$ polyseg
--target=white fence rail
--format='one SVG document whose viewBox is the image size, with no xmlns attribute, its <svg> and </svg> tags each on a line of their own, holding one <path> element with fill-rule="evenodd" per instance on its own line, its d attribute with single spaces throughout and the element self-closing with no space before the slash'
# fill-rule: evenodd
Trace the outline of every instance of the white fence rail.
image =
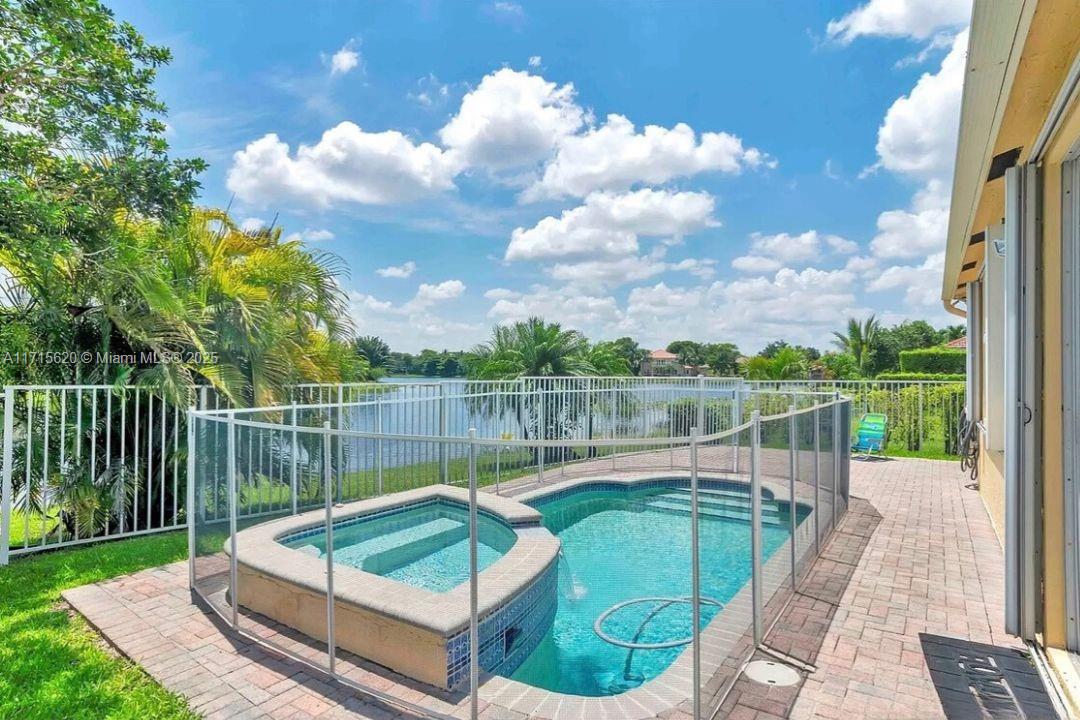
<svg viewBox="0 0 1080 720">
<path fill-rule="evenodd" d="M 434 381 L 429 383 L 297 385 L 289 405 L 261 410 L 237 410 L 237 416 L 310 427 L 329 421 L 335 430 L 383 434 L 378 442 L 357 437 L 336 446 L 342 482 L 351 493 L 417 486 L 434 466 L 443 482 L 461 484 L 468 482 L 468 445 L 464 440 L 436 444 L 416 441 L 417 436 L 463 437 L 474 427 L 481 439 L 506 441 L 485 447 L 478 457 L 479 473 L 495 484 L 533 470 L 542 475 L 583 460 L 609 457 L 614 465 L 643 449 L 619 439 L 651 439 L 677 457 L 675 438 L 686 437 L 693 425 L 704 435 L 726 431 L 748 420 L 753 410 L 769 416 L 813 402 L 814 392 L 841 393 L 853 399 L 853 418 L 866 411 L 889 413 L 895 449 L 949 453 L 954 419 L 963 403 L 962 385 L 930 382 L 826 381 L 747 382 L 736 378 L 527 378 L 509 381 Z M 2 489 L 0 500 L 0 564 L 7 564 L 9 557 L 57 547 L 186 527 L 187 410 L 174 407 L 149 387 L 79 386 L 11 386 L 4 388 Z M 272 449 L 287 446 L 289 437 L 251 434 L 241 451 L 265 463 L 278 462 L 276 473 L 291 472 L 289 456 Z M 263 488 L 252 489 L 260 514 L 277 510 L 282 498 Z M 198 394 L 195 410 L 221 411 L 225 404 L 208 388 Z M 550 443 L 539 449 L 521 447 L 522 440 Z M 228 508 L 211 504 L 205 511 L 222 515 Z M 396 435 L 414 438 L 391 443 L 384 436 Z M 565 441 L 605 440 L 579 445 Z M 268 467 L 264 477 L 277 477 Z"/>
</svg>

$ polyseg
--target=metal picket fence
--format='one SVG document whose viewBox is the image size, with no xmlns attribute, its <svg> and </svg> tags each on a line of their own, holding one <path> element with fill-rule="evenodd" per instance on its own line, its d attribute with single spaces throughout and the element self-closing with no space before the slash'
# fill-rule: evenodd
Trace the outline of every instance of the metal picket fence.
<svg viewBox="0 0 1080 720">
<path fill-rule="evenodd" d="M 509 443 L 486 448 L 478 459 L 481 473 L 497 483 L 534 469 L 542 476 L 554 467 L 564 474 L 573 461 L 609 456 L 616 467 L 635 451 L 616 442 L 621 438 L 652 438 L 668 445 L 670 458 L 677 455 L 671 438 L 686 437 L 691 425 L 707 436 L 747 421 L 754 410 L 766 415 L 784 411 L 794 401 L 800 410 L 816 392 L 838 392 L 853 399 L 852 421 L 867 410 L 890 414 L 890 450 L 951 453 L 955 418 L 963 404 L 962 384 L 922 382 L 743 381 L 737 378 L 615 378 L 526 378 L 509 381 L 450 381 L 295 385 L 291 392 L 285 421 L 306 427 L 329 421 L 335 429 L 419 436 L 464 436 L 472 426 L 488 438 L 613 441 L 574 447 L 566 444 L 537 453 Z M 119 538 L 186 527 L 187 410 L 173 406 L 151 387 L 97 385 L 11 386 L 4 388 L 2 490 L 0 494 L 0 566 L 12 556 L 105 539 Z M 343 443 L 338 451 L 357 467 L 347 482 L 401 488 L 416 485 L 427 463 L 437 466 L 445 482 L 462 484 L 467 478 L 467 446 L 462 442 L 441 444 Z M 214 411 L 226 405 L 209 387 L 199 391 L 194 409 Z M 271 511 L 279 500 L 262 495 L 262 511 Z"/>
</svg>

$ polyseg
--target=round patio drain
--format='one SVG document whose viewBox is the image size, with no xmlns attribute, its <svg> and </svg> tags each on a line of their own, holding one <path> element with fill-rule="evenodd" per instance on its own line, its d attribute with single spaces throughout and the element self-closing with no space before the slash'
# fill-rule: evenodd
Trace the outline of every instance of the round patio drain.
<svg viewBox="0 0 1080 720">
<path fill-rule="evenodd" d="M 791 686 L 797 684 L 800 679 L 798 672 L 789 666 L 775 661 L 767 660 L 757 660 L 749 663 L 745 669 L 745 674 L 749 679 L 762 684 L 776 686 Z"/>
</svg>

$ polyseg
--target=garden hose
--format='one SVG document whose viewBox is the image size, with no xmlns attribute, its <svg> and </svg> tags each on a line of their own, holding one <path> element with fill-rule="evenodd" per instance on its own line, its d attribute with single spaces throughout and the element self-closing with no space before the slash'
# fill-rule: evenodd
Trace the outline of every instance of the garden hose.
<svg viewBox="0 0 1080 720">
<path fill-rule="evenodd" d="M 958 450 L 960 454 L 961 469 L 967 472 L 975 489 L 978 489 L 978 467 L 977 462 L 979 451 L 978 432 L 976 423 L 968 419 L 966 408 L 961 410 L 958 437 Z"/>
</svg>

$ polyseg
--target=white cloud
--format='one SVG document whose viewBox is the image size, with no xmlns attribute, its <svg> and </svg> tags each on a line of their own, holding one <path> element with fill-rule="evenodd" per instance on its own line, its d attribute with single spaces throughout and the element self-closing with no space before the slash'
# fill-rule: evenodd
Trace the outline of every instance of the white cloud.
<svg viewBox="0 0 1080 720">
<path fill-rule="evenodd" d="M 349 301 L 350 312 L 358 332 L 362 334 L 373 334 L 382 337 L 394 350 L 416 352 L 428 347 L 439 349 L 461 349 L 475 344 L 485 338 L 487 329 L 484 323 L 466 322 L 441 316 L 432 305 L 415 304 L 415 299 L 400 305 L 358 292 L 352 292 Z"/>
<path fill-rule="evenodd" d="M 935 34 L 918 52 L 904 57 L 894 63 L 894 67 L 901 69 L 907 67 L 920 65 L 924 63 L 939 50 L 946 48 L 951 48 L 956 35 L 954 32 L 941 32 Z"/>
<path fill-rule="evenodd" d="M 458 168 L 446 152 L 430 143 L 416 144 L 398 131 L 366 132 L 352 122 L 343 122 L 324 133 L 316 145 L 300 145 L 294 155 L 290 155 L 289 146 L 272 133 L 252 142 L 234 155 L 234 163 L 227 176 L 227 187 L 243 201 L 260 206 L 286 201 L 311 202 L 325 207 L 338 200 L 366 204 L 385 204 L 409 201 L 453 188 L 453 178 Z"/>
<path fill-rule="evenodd" d="M 529 67 L 538 68 L 542 63 L 542 57 L 538 55 L 534 55 L 529 57 L 528 62 Z"/>
<path fill-rule="evenodd" d="M 826 243 L 834 253 L 841 254 L 851 254 L 857 252 L 859 248 L 858 243 L 836 235 L 825 235 L 824 239 Z"/>
<path fill-rule="evenodd" d="M 450 88 L 449 84 L 442 82 L 432 72 L 416 82 L 416 91 L 407 93 L 407 97 L 427 109 L 432 109 L 443 104 L 450 98 Z"/>
<path fill-rule="evenodd" d="M 680 288 L 662 282 L 650 287 L 639 287 L 630 292 L 625 313 L 618 326 L 610 331 L 630 334 L 647 346 L 661 346 L 672 339 L 688 336 L 711 340 L 733 341 L 748 350 L 770 339 L 782 337 L 790 342 L 823 345 L 836 325 L 837 319 L 860 312 L 854 292 L 855 276 L 843 270 L 826 271 L 808 268 L 800 272 L 784 267 L 772 277 L 749 278 L 703 286 Z"/>
<path fill-rule="evenodd" d="M 501 288 L 489 293 L 495 301 L 487 316 L 501 325 L 527 319 L 533 316 L 540 316 L 552 321 L 559 321 L 564 327 L 580 330 L 594 339 L 604 335 L 603 329 L 618 324 L 622 314 L 614 297 L 595 295 L 576 292 L 567 292 L 563 289 L 538 285 L 525 292 L 517 292 Z"/>
<path fill-rule="evenodd" d="M 302 231 L 290 234 L 286 238 L 287 241 L 295 241 L 318 242 L 333 239 L 335 236 L 333 232 L 325 229 L 315 229 L 307 228 Z"/>
<path fill-rule="evenodd" d="M 404 306 L 411 310 L 425 309 L 433 305 L 459 297 L 467 290 L 465 285 L 461 280 L 453 279 L 434 284 L 425 283 L 420 285 L 414 298 Z"/>
<path fill-rule="evenodd" d="M 940 288 L 948 221 L 952 166 L 954 162 L 968 32 L 964 30 L 957 35 L 937 72 L 923 74 L 910 93 L 893 102 L 879 130 L 877 148 L 880 166 L 901 176 L 922 181 L 908 208 L 888 210 L 877 216 L 877 233 L 870 244 L 873 257 L 853 260 L 849 268 L 867 280 L 866 289 L 871 292 L 902 291 L 906 310 L 939 323 L 948 320 L 940 306 Z M 885 260 L 923 258 L 921 263 L 883 267 Z"/>
<path fill-rule="evenodd" d="M 247 217 L 241 221 L 239 228 L 245 232 L 254 232 L 262 229 L 266 226 L 265 221 L 257 217 Z"/>
<path fill-rule="evenodd" d="M 954 163 L 968 34 L 966 30 L 955 36 L 950 52 L 946 55 L 937 73 L 924 73 L 910 93 L 897 99 L 888 110 L 878 132 L 877 149 L 880 167 L 915 179 L 949 178 Z"/>
<path fill-rule="evenodd" d="M 507 0 L 496 0 L 490 7 L 492 12 L 498 16 L 501 16 L 511 20 L 518 20 L 523 19 L 525 14 L 522 6 L 518 3 Z"/>
<path fill-rule="evenodd" d="M 751 237 L 750 254 L 733 259 L 732 266 L 738 270 L 751 273 L 775 271 L 786 265 L 802 264 L 821 259 L 826 255 L 826 246 L 833 254 L 850 254 L 858 251 L 858 244 L 839 236 L 830 234 L 822 234 L 815 230 L 809 230 L 797 235 L 786 233 L 771 234 L 753 233 Z"/>
<path fill-rule="evenodd" d="M 856 256 L 849 259 L 845 265 L 845 269 L 850 272 L 860 276 L 866 276 L 876 271 L 879 266 L 879 261 L 876 257 L 860 256 Z"/>
<path fill-rule="evenodd" d="M 905 293 L 905 303 L 910 307 L 940 307 L 941 275 L 944 269 L 944 251 L 927 256 L 921 265 L 899 265 L 888 267 L 868 283 L 867 289 L 871 291 L 879 291 L 903 289 Z"/>
<path fill-rule="evenodd" d="M 649 124 L 640 134 L 626 117 L 613 114 L 608 116 L 605 123 L 582 134 L 565 137 L 559 145 L 556 156 L 545 168 L 541 179 L 523 193 L 522 199 L 528 201 L 569 195 L 582 197 L 596 190 L 626 190 L 638 184 L 661 184 L 676 178 L 710 171 L 733 173 L 763 165 L 775 166 L 775 162 L 755 148 L 746 148 L 739 137 L 723 132 L 704 132 L 699 138 L 691 127 L 681 122 L 671 129 Z"/>
<path fill-rule="evenodd" d="M 782 263 L 777 259 L 755 255 L 746 255 L 735 258 L 731 263 L 733 268 L 740 271 L 755 274 L 765 272 L 772 272 L 778 270 L 782 267 Z"/>
<path fill-rule="evenodd" d="M 331 75 L 343 75 L 358 67 L 361 61 L 359 52 L 355 49 L 356 43 L 352 39 L 348 43 L 332 55 L 329 61 Z"/>
<path fill-rule="evenodd" d="M 632 256 L 567 263 L 558 263 L 546 270 L 550 276 L 575 288 L 591 291 L 598 291 L 648 279 L 666 272 L 686 272 L 701 279 L 711 278 L 715 273 L 715 259 L 688 258 L 674 263 L 664 260 L 666 247 L 660 246 L 647 256 Z"/>
<path fill-rule="evenodd" d="M 971 15 L 972 0 L 872 0 L 843 16 L 828 23 L 826 32 L 830 39 L 846 44 L 861 36 L 903 37 L 921 40 L 926 39 L 942 28 L 956 28 L 967 24 Z"/>
<path fill-rule="evenodd" d="M 949 210 L 949 190 L 942 180 L 931 180 L 915 194 L 910 208 L 885 211 L 878 216 L 877 223 L 878 233 L 871 242 L 871 248 L 874 254 L 881 258 L 908 258 L 921 256 L 945 248 Z"/>
<path fill-rule="evenodd" d="M 595 193 L 587 197 L 583 205 L 563 212 L 560 217 L 546 217 L 529 229 L 519 227 L 513 231 L 506 253 L 507 261 L 578 257 L 624 256 L 638 252 L 638 236 L 667 236 L 677 241 L 684 235 L 718 224 L 713 218 L 714 200 L 708 193 L 644 189 L 626 194 Z"/>
<path fill-rule="evenodd" d="M 416 268 L 416 263 L 410 260 L 399 266 L 391 266 L 380 268 L 375 271 L 379 276 L 387 278 L 407 278 L 412 275 Z"/>
<path fill-rule="evenodd" d="M 459 111 L 438 133 L 443 145 L 461 156 L 468 166 L 497 170 L 527 166 L 546 158 L 563 139 L 578 130 L 585 121 L 585 113 L 574 101 L 574 87 L 569 83 L 562 86 L 526 72 L 503 68 L 484 77 L 477 88 L 464 96 Z"/>
<path fill-rule="evenodd" d="M 511 322 L 536 315 L 559 320 L 566 326 L 581 330 L 594 340 L 630 335 L 647 347 L 661 347 L 679 337 L 694 337 L 706 341 L 733 341 L 748 349 L 780 336 L 792 342 L 826 345 L 839 318 L 871 312 L 857 303 L 855 293 L 857 278 L 845 270 L 824 271 L 812 267 L 799 271 L 783 268 L 770 277 L 749 278 L 730 282 L 681 286 L 665 281 L 630 289 L 624 304 L 602 291 L 583 289 L 575 285 L 555 286 L 537 285 L 524 292 L 499 287 L 484 294 L 493 303 L 487 315 L 500 323 Z"/>
</svg>

